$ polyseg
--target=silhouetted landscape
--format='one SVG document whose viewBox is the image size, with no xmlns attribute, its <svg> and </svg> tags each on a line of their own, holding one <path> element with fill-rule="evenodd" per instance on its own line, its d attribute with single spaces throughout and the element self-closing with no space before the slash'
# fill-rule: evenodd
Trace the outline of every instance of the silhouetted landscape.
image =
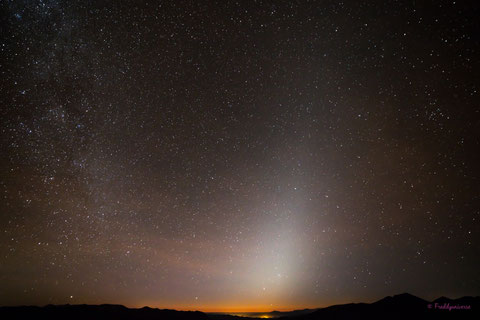
<svg viewBox="0 0 480 320">
<path fill-rule="evenodd" d="M 336 319 L 405 319 L 409 318 L 420 319 L 478 319 L 479 315 L 480 297 L 464 297 L 457 299 L 452 299 L 441 297 L 431 302 L 412 295 L 405 293 L 399 295 L 389 296 L 373 303 L 354 303 L 339 305 L 334 305 L 326 308 L 298 310 L 287 312 L 274 311 L 262 314 L 261 318 L 272 318 L 293 320 Z M 191 320 L 209 320 L 260 319 L 256 317 L 243 317 L 236 315 L 213 313 L 206 313 L 198 311 L 180 311 L 145 307 L 138 309 L 133 309 L 120 305 L 48 305 L 44 307 L 29 306 L 7 307 L 0 307 L 0 318 L 5 319 L 138 319 L 143 320 L 166 319 Z"/>
</svg>

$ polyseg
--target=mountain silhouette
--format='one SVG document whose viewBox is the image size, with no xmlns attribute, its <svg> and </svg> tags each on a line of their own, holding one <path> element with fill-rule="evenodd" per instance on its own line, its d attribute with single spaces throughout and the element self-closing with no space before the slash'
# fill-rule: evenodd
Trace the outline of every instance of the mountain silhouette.
<svg viewBox="0 0 480 320">
<path fill-rule="evenodd" d="M 466 297 L 458 299 L 449 299 L 443 297 L 431 302 L 425 300 L 407 293 L 397 295 L 389 296 L 370 304 L 364 303 L 355 303 L 340 305 L 336 305 L 318 310 L 309 314 L 303 316 L 295 317 L 295 320 L 316 320 L 345 319 L 480 319 L 480 297 Z M 462 306 L 469 309 L 454 309 L 454 307 L 462 307 Z"/>
<path fill-rule="evenodd" d="M 38 320 L 42 319 L 55 320 L 91 320 L 109 319 L 122 320 L 132 319 L 145 320 L 158 320 L 162 319 L 183 320 L 209 320 L 209 317 L 204 313 L 197 311 L 178 311 L 165 309 L 163 310 L 146 307 L 139 309 L 131 309 L 121 305 L 48 305 L 44 307 L 25 306 L 15 307 L 0 307 L 0 319 L 25 319 Z"/>
<path fill-rule="evenodd" d="M 388 296 L 378 301 L 373 303 L 373 304 L 378 305 L 388 306 L 403 305 L 407 304 L 410 305 L 420 305 L 424 306 L 427 301 L 415 296 L 408 293 L 405 293 L 401 294 L 392 296 Z"/>
<path fill-rule="evenodd" d="M 302 310 L 285 311 L 287 312 L 279 311 L 273 311 L 269 313 L 267 313 L 273 317 L 291 317 L 298 316 L 302 315 L 309 314 L 319 309 L 300 309 Z"/>
<path fill-rule="evenodd" d="M 480 297 L 464 297 L 457 299 L 441 297 L 431 302 L 404 292 L 404 294 L 389 296 L 372 303 L 352 303 L 340 305 L 334 305 L 326 308 L 297 310 L 286 312 L 274 311 L 265 314 L 280 320 L 316 320 L 361 319 L 441 319 L 480 319 Z M 129 319 L 148 320 L 161 320 L 165 319 L 180 320 L 228 320 L 249 319 L 243 317 L 221 314 L 209 314 L 197 311 L 178 311 L 166 309 L 158 309 L 146 307 L 138 309 L 131 309 L 121 305 L 48 305 L 44 307 L 29 306 L 9 307 L 0 307 L 0 319 L 30 319 L 34 320 L 47 319 L 51 320 L 70 319 L 74 320 L 99 319 L 108 319 L 125 320 Z"/>
</svg>

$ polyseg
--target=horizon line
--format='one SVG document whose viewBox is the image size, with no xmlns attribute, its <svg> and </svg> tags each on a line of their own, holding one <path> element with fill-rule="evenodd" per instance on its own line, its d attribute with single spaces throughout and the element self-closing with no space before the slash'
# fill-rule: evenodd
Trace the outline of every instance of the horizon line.
<svg viewBox="0 0 480 320">
<path fill-rule="evenodd" d="M 32 304 L 0 305 L 0 307 L 33 307 L 62 306 L 68 305 L 73 306 L 79 306 L 83 305 L 94 306 L 110 305 L 121 306 L 130 309 L 139 309 L 146 308 L 162 310 L 167 310 L 187 312 L 219 313 L 225 314 L 242 313 L 262 313 L 298 311 L 308 309 L 313 310 L 325 308 L 337 305 L 364 303 L 370 304 L 381 300 L 388 297 L 392 297 L 406 294 L 431 302 L 439 298 L 458 299 L 465 297 L 480 297 L 476 295 L 464 295 L 454 298 L 450 298 L 444 295 L 435 298 L 431 300 L 422 298 L 416 295 L 406 292 L 397 294 L 387 295 L 380 298 L 366 299 L 368 301 L 360 301 L 340 302 L 328 304 L 321 306 L 300 306 L 278 307 L 273 306 L 239 307 L 230 308 L 228 307 L 208 307 L 202 308 L 201 306 L 197 307 L 167 307 L 144 304 L 102 303 L 62 303 Z"/>
</svg>

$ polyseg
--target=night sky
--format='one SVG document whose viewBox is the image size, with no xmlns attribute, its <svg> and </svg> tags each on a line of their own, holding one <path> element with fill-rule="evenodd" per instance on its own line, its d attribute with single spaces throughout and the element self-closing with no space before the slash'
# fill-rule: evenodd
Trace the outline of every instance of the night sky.
<svg viewBox="0 0 480 320">
<path fill-rule="evenodd" d="M 5 1 L 0 2 L 0 131 L 0 305 L 106 303 L 210 311 L 257 311 L 325 306 L 338 303 L 372 301 L 406 291 L 426 299 L 480 294 L 480 138 L 480 12 L 473 1 L 148 1 Z"/>
</svg>

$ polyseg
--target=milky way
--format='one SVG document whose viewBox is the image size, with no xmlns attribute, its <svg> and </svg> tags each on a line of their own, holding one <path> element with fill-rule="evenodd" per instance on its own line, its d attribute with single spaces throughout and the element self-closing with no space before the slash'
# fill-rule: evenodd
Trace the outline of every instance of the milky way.
<svg viewBox="0 0 480 320">
<path fill-rule="evenodd" d="M 476 2 L 354 1 L 337 2 L 321 1 L 52 1 L 1 1 L 0 84 L 1 88 L 0 225 L 0 305 L 37 304 L 117 303 L 133 307 L 148 306 L 211 311 L 291 309 L 357 301 L 370 301 L 405 291 L 423 297 L 480 295 L 479 139 L 480 31 Z"/>
</svg>

